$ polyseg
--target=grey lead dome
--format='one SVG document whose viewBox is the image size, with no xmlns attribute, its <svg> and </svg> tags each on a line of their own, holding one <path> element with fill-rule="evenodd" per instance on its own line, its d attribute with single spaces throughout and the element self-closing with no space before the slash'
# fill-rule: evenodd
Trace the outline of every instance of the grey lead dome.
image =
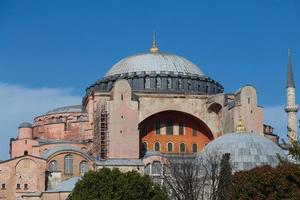
<svg viewBox="0 0 300 200">
<path fill-rule="evenodd" d="M 265 165 L 269 165 L 273 167 L 277 166 L 279 162 L 278 156 L 286 158 L 284 151 L 277 145 L 268 139 L 262 136 L 252 133 L 230 133 L 222 136 L 214 140 L 206 145 L 205 149 L 204 154 L 208 153 L 209 154 L 216 152 L 216 151 L 221 154 L 230 153 L 231 162 L 234 171 L 248 170 L 260 166 Z"/>
<path fill-rule="evenodd" d="M 204 76 L 203 72 L 194 64 L 188 60 L 182 57 L 175 55 L 164 53 L 158 52 L 156 53 L 149 53 L 139 54 L 132 56 L 127 57 L 121 60 L 117 63 L 107 72 L 105 76 L 110 76 L 119 74 L 132 73 L 136 73 L 143 72 L 150 73 L 154 71 L 157 73 L 164 72 L 171 72 L 175 74 L 180 74 L 189 75 L 194 74 L 200 76 Z"/>
</svg>

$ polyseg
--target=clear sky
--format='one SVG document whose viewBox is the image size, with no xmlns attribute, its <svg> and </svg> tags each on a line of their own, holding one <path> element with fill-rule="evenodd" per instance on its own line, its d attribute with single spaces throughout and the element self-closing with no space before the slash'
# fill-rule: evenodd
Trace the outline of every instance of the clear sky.
<svg viewBox="0 0 300 200">
<path fill-rule="evenodd" d="M 147 51 L 151 45 L 151 39 L 153 30 L 157 33 L 158 46 L 163 51 L 183 56 L 199 66 L 204 73 L 221 83 L 225 88 L 225 92 L 233 92 L 246 84 L 252 84 L 257 88 L 259 96 L 259 104 L 265 108 L 265 119 L 267 123 L 273 123 L 276 132 L 285 137 L 285 115 L 282 111 L 282 107 L 285 103 L 285 90 L 287 55 L 287 48 L 292 48 L 293 64 L 298 95 L 300 99 L 300 0 L 254 0 L 242 1 L 222 0 L 192 1 L 158 0 L 144 1 L 140 0 L 130 1 L 99 1 L 53 0 L 49 1 L 33 0 L 20 1 L 8 0 L 0 0 L 0 108 L 1 112 L 0 123 L 0 160 L 8 157 L 9 137 L 15 137 L 17 133 L 17 126 L 23 121 L 32 122 L 34 116 L 39 115 L 54 107 L 80 103 L 86 87 L 103 76 L 108 69 L 121 58 L 134 54 Z"/>
</svg>

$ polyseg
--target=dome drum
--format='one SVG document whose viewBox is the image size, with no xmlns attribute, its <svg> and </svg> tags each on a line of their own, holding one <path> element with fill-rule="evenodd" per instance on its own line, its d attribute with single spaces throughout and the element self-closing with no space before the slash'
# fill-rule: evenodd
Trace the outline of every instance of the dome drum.
<svg viewBox="0 0 300 200">
<path fill-rule="evenodd" d="M 223 86 L 217 82 L 207 77 L 194 74 L 194 75 L 181 74 L 177 73 L 168 73 L 162 72 L 158 73 L 154 72 L 148 73 L 144 72 L 138 73 L 128 73 L 116 75 L 105 77 L 94 84 L 87 88 L 86 93 L 84 100 L 91 94 L 96 91 L 103 92 L 109 92 L 112 88 L 115 82 L 120 79 L 124 79 L 128 81 L 133 91 L 139 92 L 167 92 L 199 94 L 215 94 L 222 93 L 224 90 Z"/>
</svg>

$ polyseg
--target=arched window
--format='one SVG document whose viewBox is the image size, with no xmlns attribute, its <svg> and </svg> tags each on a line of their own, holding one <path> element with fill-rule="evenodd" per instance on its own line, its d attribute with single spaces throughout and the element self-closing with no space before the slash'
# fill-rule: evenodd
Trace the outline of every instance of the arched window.
<svg viewBox="0 0 300 200">
<path fill-rule="evenodd" d="M 152 164 L 152 175 L 161 175 L 162 173 L 162 166 L 160 162 L 158 161 L 154 161 Z"/>
<path fill-rule="evenodd" d="M 143 142 L 142 147 L 143 151 L 147 151 L 147 142 Z"/>
<path fill-rule="evenodd" d="M 197 145 L 198 144 L 192 144 L 192 149 L 193 153 L 197 153 L 198 150 Z"/>
<path fill-rule="evenodd" d="M 158 77 L 156 79 L 156 87 L 157 89 L 161 89 L 161 79 L 162 78 Z"/>
<path fill-rule="evenodd" d="M 24 155 L 28 155 L 28 151 L 24 151 Z"/>
<path fill-rule="evenodd" d="M 171 89 L 172 87 L 172 80 L 170 76 L 168 79 L 167 77 L 167 89 Z"/>
<path fill-rule="evenodd" d="M 151 78 L 147 77 L 145 79 L 145 87 L 146 89 L 150 89 L 150 79 Z"/>
<path fill-rule="evenodd" d="M 88 165 L 87 161 L 82 161 L 80 164 L 80 173 L 83 174 L 87 172 L 88 172 Z"/>
<path fill-rule="evenodd" d="M 64 159 L 64 170 L 65 174 L 73 174 L 73 156 L 71 155 L 66 155 Z"/>
<path fill-rule="evenodd" d="M 49 171 L 52 172 L 58 171 L 58 165 L 56 160 L 52 160 L 49 164 Z"/>
<path fill-rule="evenodd" d="M 154 145 L 154 151 L 160 151 L 160 143 L 158 142 L 157 141 Z"/>
<path fill-rule="evenodd" d="M 181 143 L 180 146 L 180 153 L 185 153 L 186 149 L 186 145 L 183 143 Z"/>
<path fill-rule="evenodd" d="M 170 141 L 167 145 L 167 150 L 168 152 L 172 152 L 173 150 L 173 145 Z"/>
</svg>

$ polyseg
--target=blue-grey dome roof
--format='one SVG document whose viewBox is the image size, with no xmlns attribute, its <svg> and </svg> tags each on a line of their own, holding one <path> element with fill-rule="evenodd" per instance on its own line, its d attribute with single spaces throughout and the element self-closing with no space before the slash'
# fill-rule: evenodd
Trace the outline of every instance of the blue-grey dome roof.
<svg viewBox="0 0 300 200">
<path fill-rule="evenodd" d="M 32 124 L 28 122 L 23 122 L 23 124 L 22 122 L 18 128 L 32 128 Z"/>
<path fill-rule="evenodd" d="M 164 53 L 159 52 L 155 53 L 149 53 L 139 54 L 132 56 L 127 57 L 121 60 L 117 63 L 109 70 L 105 76 L 110 76 L 119 74 L 132 73 L 139 73 L 143 72 L 148 73 L 154 72 L 158 73 L 163 72 L 167 72 L 165 73 L 171 72 L 175 74 L 191 75 L 192 74 L 200 76 L 204 76 L 203 72 L 194 64 L 190 61 L 182 57 L 175 55 Z"/>
<path fill-rule="evenodd" d="M 69 106 L 61 107 L 51 110 L 46 113 L 47 115 L 50 114 L 66 113 L 77 112 L 81 112 L 86 113 L 87 111 L 85 107 L 81 105 L 72 105 L 74 106 Z"/>
<path fill-rule="evenodd" d="M 279 162 L 278 155 L 284 158 L 286 158 L 284 151 L 276 144 L 270 140 L 262 136 L 252 133 L 230 133 L 222 136 L 214 140 L 205 146 L 204 154 L 209 153 L 217 152 L 221 154 L 230 153 L 231 160 L 232 166 L 234 171 L 248 170 L 258 166 L 265 165 L 269 165 L 273 167 L 277 166 Z"/>
</svg>

